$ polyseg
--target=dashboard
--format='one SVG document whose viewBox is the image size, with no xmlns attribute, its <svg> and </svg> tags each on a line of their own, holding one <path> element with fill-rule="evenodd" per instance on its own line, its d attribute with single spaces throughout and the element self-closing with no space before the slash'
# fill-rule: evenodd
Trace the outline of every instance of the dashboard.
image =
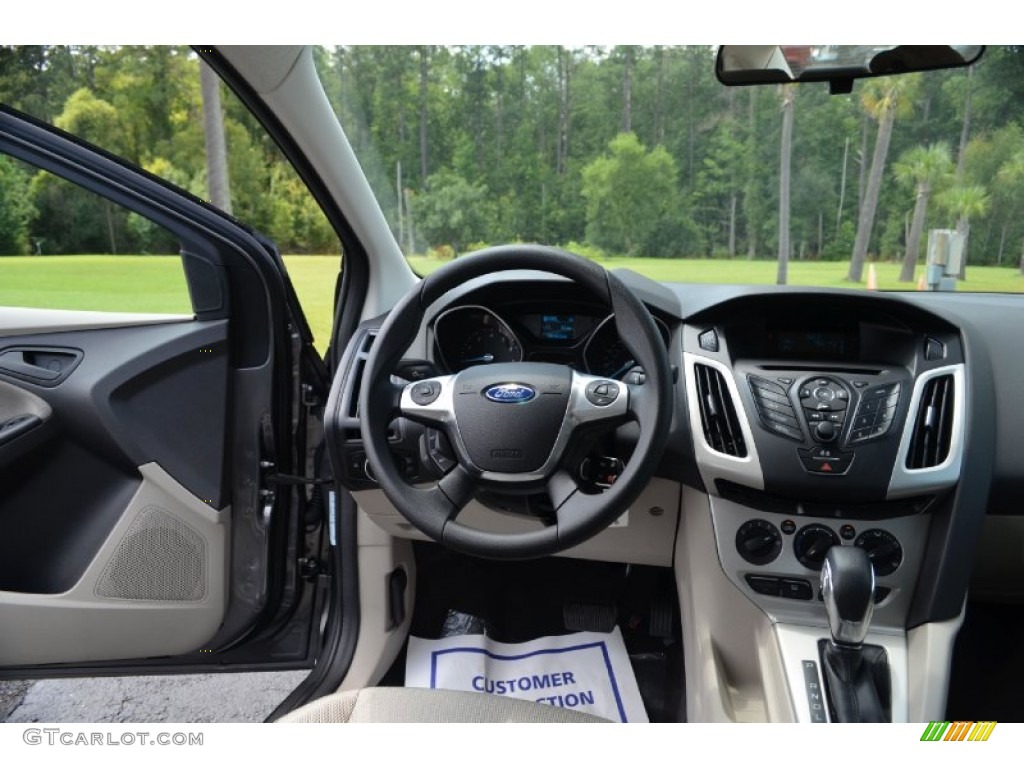
<svg viewBox="0 0 1024 768">
<path fill-rule="evenodd" d="M 675 400 L 669 442 L 650 492 L 661 494 L 649 509 L 671 506 L 671 485 L 704 493 L 710 505 L 717 560 L 737 590 L 779 621 L 820 613 L 816 584 L 825 549 L 835 544 L 862 547 L 875 562 L 878 581 L 876 615 L 882 628 L 958 615 L 974 549 L 987 509 L 1005 509 L 1024 488 L 1018 462 L 1012 461 L 1013 423 L 1021 421 L 1010 378 L 994 375 L 993 358 L 1002 366 L 1017 365 L 1012 331 L 1003 320 L 1016 297 L 856 293 L 842 290 L 660 284 L 623 270 L 618 274 L 651 311 L 669 354 Z M 608 311 L 567 281 L 534 273 L 505 273 L 469 283 L 430 306 L 410 356 L 408 379 L 456 373 L 470 367 L 515 361 L 558 362 L 582 372 L 641 386 L 645 375 L 632 362 Z M 669 519 L 630 518 L 631 533 L 615 532 L 597 548 L 604 559 L 671 564 L 673 539 Z M 425 434 L 415 424 L 393 424 L 393 452 L 410 482 L 435 482 L 448 465 L 437 435 Z M 376 488 L 360 449 L 354 398 L 349 399 L 347 485 L 358 492 Z M 633 424 L 618 427 L 598 446 L 605 462 L 629 461 Z M 502 516 L 499 525 L 527 525 L 539 512 L 532 504 L 486 499 Z M 360 504 L 385 512 L 379 497 L 361 496 Z M 1006 408 L 997 434 L 995 406 Z M 393 532 L 403 530 L 401 522 L 387 522 Z"/>
</svg>

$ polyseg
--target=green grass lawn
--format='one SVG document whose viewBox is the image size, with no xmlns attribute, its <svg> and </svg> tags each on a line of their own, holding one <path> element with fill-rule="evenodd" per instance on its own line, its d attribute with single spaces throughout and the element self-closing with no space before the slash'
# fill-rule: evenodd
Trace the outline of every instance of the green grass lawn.
<svg viewBox="0 0 1024 768">
<path fill-rule="evenodd" d="M 741 284 L 776 284 L 777 262 L 765 260 L 749 261 L 745 259 L 675 259 L 611 257 L 595 261 L 608 269 L 627 268 L 659 281 L 678 282 Z M 864 289 L 864 283 L 854 284 L 845 280 L 849 262 L 791 261 L 789 267 L 789 285 Z M 1017 267 L 970 266 L 967 273 L 967 281 L 960 283 L 960 290 L 986 292 L 1024 292 L 1024 278 Z M 916 283 L 899 283 L 900 264 L 879 261 L 875 266 L 880 290 L 915 290 Z M 422 256 L 414 256 L 408 260 L 419 274 L 426 274 L 442 266 L 444 262 Z M 923 273 L 924 268 L 919 266 L 915 278 Z M 868 276 L 865 267 L 864 280 Z"/>
<path fill-rule="evenodd" d="M 42 307 L 87 310 L 167 313 L 191 313 L 189 298 L 179 258 L 174 256 L 52 256 L 44 257 L 0 257 L 0 306 Z M 708 283 L 775 284 L 776 264 L 772 261 L 632 258 L 610 258 L 597 262 L 610 269 L 626 267 L 660 281 Z M 285 256 L 285 260 L 294 285 L 315 336 L 317 349 L 325 350 L 331 322 L 331 308 L 338 258 L 327 256 Z M 790 263 L 790 285 L 864 288 L 844 281 L 847 262 L 798 262 Z M 971 266 L 961 289 L 973 291 L 1024 292 L 1024 278 L 1015 267 L 991 267 Z M 897 282 L 899 265 L 891 263 L 875 264 L 881 290 L 907 290 L 913 286 Z M 418 273 L 427 274 L 445 263 L 424 257 L 412 257 L 409 262 Z"/>
</svg>

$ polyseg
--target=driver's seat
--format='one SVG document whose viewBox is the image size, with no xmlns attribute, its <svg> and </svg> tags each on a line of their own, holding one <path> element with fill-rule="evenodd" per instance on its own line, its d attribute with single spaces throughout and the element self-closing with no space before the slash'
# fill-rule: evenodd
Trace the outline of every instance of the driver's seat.
<svg viewBox="0 0 1024 768">
<path fill-rule="evenodd" d="M 597 716 L 526 700 L 481 693 L 420 688 L 382 687 L 339 692 L 316 700 L 288 714 L 277 721 L 281 723 L 407 723 L 430 722 L 464 723 L 469 722 L 510 722 L 533 723 L 608 722 Z"/>
</svg>

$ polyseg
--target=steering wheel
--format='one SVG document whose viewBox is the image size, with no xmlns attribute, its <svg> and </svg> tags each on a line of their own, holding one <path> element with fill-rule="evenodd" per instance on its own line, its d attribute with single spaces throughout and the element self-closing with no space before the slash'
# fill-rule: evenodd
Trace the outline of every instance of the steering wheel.
<svg viewBox="0 0 1024 768">
<path fill-rule="evenodd" d="M 363 443 L 377 482 L 395 508 L 413 525 L 435 541 L 467 554 L 496 559 L 523 559 L 549 555 L 583 542 L 611 524 L 637 498 L 650 480 L 666 444 L 672 412 L 672 380 L 663 341 L 647 309 L 619 279 L 596 264 L 562 250 L 535 244 L 491 247 L 460 258 L 429 275 L 395 306 L 379 331 L 364 369 L 359 406 Z M 426 309 L 445 293 L 471 279 L 506 270 L 541 270 L 571 279 L 613 312 L 621 339 L 646 376 L 642 386 L 584 374 L 563 365 L 523 362 L 474 366 L 459 373 L 397 385 L 390 376 L 419 331 Z M 632 456 L 618 478 L 601 493 L 584 493 L 563 461 L 577 432 L 594 425 L 610 426 L 631 421 L 639 426 L 639 436 Z M 444 431 L 453 447 L 457 464 L 433 486 L 412 486 L 404 479 L 388 449 L 387 426 L 399 415 Z M 555 512 L 555 522 L 541 529 L 515 533 L 493 533 L 462 524 L 455 518 L 479 490 L 513 493 L 547 492 Z"/>
</svg>

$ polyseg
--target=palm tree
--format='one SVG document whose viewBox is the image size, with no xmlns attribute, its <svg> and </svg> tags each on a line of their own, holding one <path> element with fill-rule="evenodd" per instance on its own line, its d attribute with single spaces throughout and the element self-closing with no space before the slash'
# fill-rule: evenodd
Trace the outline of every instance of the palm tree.
<svg viewBox="0 0 1024 768">
<path fill-rule="evenodd" d="M 873 155 L 863 202 L 859 214 L 857 231 L 847 281 L 860 282 L 870 240 L 881 187 L 882 178 L 895 119 L 897 115 L 904 116 L 910 112 L 920 83 L 920 75 L 905 75 L 896 77 L 880 78 L 869 82 L 862 97 L 862 105 L 867 113 L 879 123 Z"/>
<path fill-rule="evenodd" d="M 934 185 L 948 177 L 953 169 L 950 146 L 945 141 L 927 146 L 920 145 L 905 152 L 894 166 L 895 176 L 902 182 L 916 185 L 915 205 L 905 253 L 899 279 L 902 282 L 912 281 L 920 250 L 920 244 L 929 201 Z"/>
<path fill-rule="evenodd" d="M 785 85 L 780 88 L 782 100 L 782 121 L 780 167 L 779 234 L 777 284 L 786 285 L 788 278 L 788 263 L 790 251 L 790 179 L 795 92 L 793 85 Z"/>
<path fill-rule="evenodd" d="M 957 220 L 957 231 L 963 235 L 963 243 L 960 279 L 964 279 L 967 258 L 970 227 L 970 218 L 986 215 L 990 207 L 991 199 L 985 188 L 979 185 L 955 185 L 941 194 L 941 203 Z"/>
<path fill-rule="evenodd" d="M 1024 149 L 1015 152 L 1002 166 L 996 175 L 996 179 L 999 184 L 1000 188 L 1013 188 L 1020 184 L 1024 179 Z M 1022 249 L 1022 253 L 1020 261 L 1020 272 L 1024 276 L 1024 249 Z"/>
</svg>

